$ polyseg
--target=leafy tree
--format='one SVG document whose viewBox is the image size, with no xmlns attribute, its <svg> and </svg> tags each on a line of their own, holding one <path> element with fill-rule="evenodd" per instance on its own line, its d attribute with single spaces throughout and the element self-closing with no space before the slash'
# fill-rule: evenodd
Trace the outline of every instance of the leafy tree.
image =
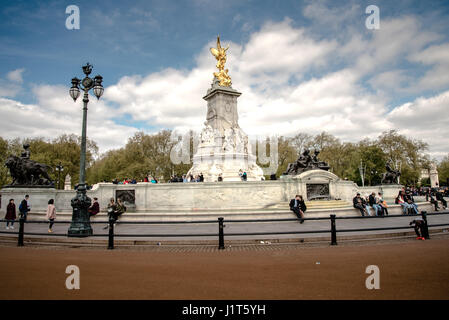
<svg viewBox="0 0 449 320">
<path fill-rule="evenodd" d="M 449 178 L 449 154 L 443 158 L 439 163 L 437 167 L 439 180 L 439 186 L 446 185 Z"/>
<path fill-rule="evenodd" d="M 397 130 L 389 130 L 391 131 L 384 132 L 379 136 L 378 141 L 379 146 L 384 152 L 386 156 L 386 161 L 390 163 L 393 168 L 401 171 L 401 176 L 400 178 L 401 184 L 414 185 L 418 184 L 421 171 L 422 168 L 429 165 L 430 159 L 424 152 L 428 149 L 428 144 L 420 140 L 412 139 L 398 133 Z"/>
<path fill-rule="evenodd" d="M 60 162 L 64 169 L 61 175 L 61 188 L 65 187 L 63 181 L 66 174 L 70 174 L 73 182 L 79 180 L 80 142 L 80 137 L 73 135 L 62 135 L 52 140 L 46 140 L 43 138 L 36 138 L 16 139 L 8 141 L 0 138 L 0 160 L 3 164 L 9 155 L 21 155 L 24 142 L 30 144 L 30 148 L 31 154 L 30 159 L 47 165 L 51 167 L 49 174 L 50 178 L 56 182 L 54 186 L 58 187 L 57 183 L 58 173 L 55 169 Z M 92 162 L 94 156 L 98 154 L 98 148 L 95 142 L 87 140 L 86 165 L 89 166 Z M 7 167 L 1 166 L 0 175 L 0 186 L 10 183 Z"/>
</svg>

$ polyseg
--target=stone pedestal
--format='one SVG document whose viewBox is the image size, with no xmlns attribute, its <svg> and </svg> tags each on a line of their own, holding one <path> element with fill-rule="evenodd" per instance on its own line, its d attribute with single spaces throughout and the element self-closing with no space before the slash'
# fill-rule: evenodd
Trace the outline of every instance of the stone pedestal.
<svg viewBox="0 0 449 320">
<path fill-rule="evenodd" d="M 68 173 L 65 178 L 64 186 L 64 190 L 69 190 L 73 189 L 71 187 L 71 177 Z"/>
<path fill-rule="evenodd" d="M 193 165 L 188 174 L 196 175 L 202 173 L 206 182 L 216 182 L 220 173 L 223 177 L 223 181 L 240 181 L 239 171 L 246 172 L 248 181 L 260 181 L 263 176 L 263 171 L 256 163 L 256 156 L 252 154 L 251 146 L 248 140 L 248 136 L 239 126 L 238 121 L 237 98 L 242 94 L 231 87 L 221 87 L 217 78 L 215 78 L 211 87 L 203 98 L 207 101 L 207 112 L 205 126 L 201 133 L 197 152 L 193 158 Z"/>
<path fill-rule="evenodd" d="M 439 180 L 437 168 L 435 164 L 436 163 L 432 163 L 430 167 L 429 173 L 430 179 L 430 183 L 432 188 L 438 188 L 439 186 Z"/>
</svg>

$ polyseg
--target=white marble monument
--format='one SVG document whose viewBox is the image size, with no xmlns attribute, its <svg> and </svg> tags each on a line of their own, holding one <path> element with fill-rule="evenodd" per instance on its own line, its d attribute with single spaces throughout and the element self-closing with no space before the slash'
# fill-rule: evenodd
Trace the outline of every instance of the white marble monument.
<svg viewBox="0 0 449 320">
<path fill-rule="evenodd" d="M 263 176 L 263 171 L 256 163 L 256 156 L 252 153 L 251 146 L 248 139 L 248 135 L 240 128 L 238 121 L 237 98 L 242 94 L 231 87 L 231 80 L 224 66 L 226 59 L 226 49 L 222 49 L 218 37 L 217 42 L 217 48 L 211 48 L 211 51 L 217 59 L 217 67 L 220 72 L 214 74 L 214 78 L 211 87 L 207 92 L 203 99 L 207 101 L 207 112 L 204 127 L 201 132 L 200 139 L 197 151 L 193 158 L 193 165 L 188 174 L 195 176 L 202 173 L 206 182 L 213 182 L 217 181 L 219 175 L 223 176 L 223 181 L 237 181 L 242 180 L 238 172 L 246 172 L 248 181 L 261 181 Z"/>
</svg>

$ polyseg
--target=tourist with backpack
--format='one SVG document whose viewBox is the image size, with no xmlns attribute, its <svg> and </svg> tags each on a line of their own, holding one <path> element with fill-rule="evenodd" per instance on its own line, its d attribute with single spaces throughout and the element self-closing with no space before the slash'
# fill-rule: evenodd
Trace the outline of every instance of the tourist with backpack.
<svg viewBox="0 0 449 320">
<path fill-rule="evenodd" d="M 30 211 L 31 206 L 29 198 L 29 195 L 26 195 L 24 199 L 22 201 L 19 207 L 19 211 L 22 218 L 23 216 L 24 221 L 26 221 L 28 212 Z"/>
</svg>

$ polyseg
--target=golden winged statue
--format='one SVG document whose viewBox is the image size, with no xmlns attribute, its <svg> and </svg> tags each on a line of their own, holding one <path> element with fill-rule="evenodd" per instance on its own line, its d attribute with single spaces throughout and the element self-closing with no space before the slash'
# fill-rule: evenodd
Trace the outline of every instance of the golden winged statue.
<svg viewBox="0 0 449 320">
<path fill-rule="evenodd" d="M 214 72 L 214 76 L 219 80 L 219 84 L 220 86 L 229 87 L 231 86 L 231 79 L 229 75 L 228 74 L 228 69 L 224 69 L 224 68 L 226 61 L 226 52 L 229 48 L 229 44 L 227 48 L 225 48 L 221 47 L 220 38 L 221 37 L 217 36 L 217 48 L 210 48 L 210 50 L 212 54 L 217 60 L 216 68 L 217 67 L 219 71 L 220 72 Z"/>
</svg>

